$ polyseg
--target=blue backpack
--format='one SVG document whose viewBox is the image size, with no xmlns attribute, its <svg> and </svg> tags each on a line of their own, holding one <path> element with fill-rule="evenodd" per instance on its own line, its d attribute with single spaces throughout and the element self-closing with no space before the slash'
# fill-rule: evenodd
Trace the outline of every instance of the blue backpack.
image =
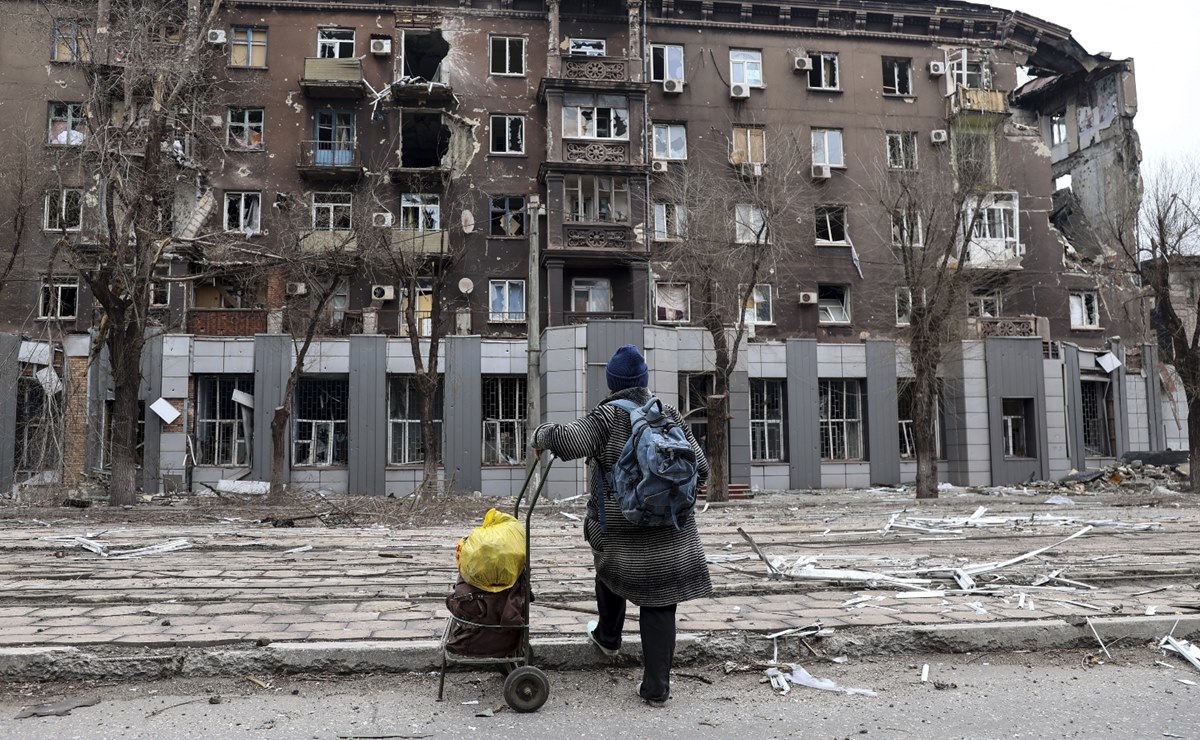
<svg viewBox="0 0 1200 740">
<path fill-rule="evenodd" d="M 616 400 L 608 402 L 629 411 L 632 431 L 609 475 L 609 487 L 626 518 L 632 523 L 645 526 L 675 525 L 676 530 L 691 514 L 695 504 L 699 469 L 695 452 L 682 427 L 664 413 L 661 401 L 653 397 L 644 406 L 628 400 Z M 601 499 L 598 504 L 601 527 L 605 528 L 604 503 Z"/>
</svg>

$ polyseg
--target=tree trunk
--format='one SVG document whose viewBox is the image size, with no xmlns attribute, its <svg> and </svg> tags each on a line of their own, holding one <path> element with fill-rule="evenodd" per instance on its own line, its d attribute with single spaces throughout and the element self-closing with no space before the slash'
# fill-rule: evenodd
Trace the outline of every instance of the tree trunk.
<svg viewBox="0 0 1200 740">
<path fill-rule="evenodd" d="M 440 457 L 440 443 L 434 421 L 436 414 L 435 403 L 439 381 L 437 372 L 428 372 L 419 376 L 418 385 L 422 391 L 422 397 L 420 415 L 420 426 L 424 453 L 423 458 L 423 481 L 417 493 L 418 502 L 428 495 L 435 495 L 439 489 L 437 477 Z"/>
<path fill-rule="evenodd" d="M 139 422 L 139 390 L 141 375 L 141 357 L 145 341 L 139 327 L 118 324 L 112 326 L 106 342 L 111 359 L 114 384 L 114 398 L 112 416 L 112 434 L 110 457 L 109 503 L 113 506 L 133 505 L 136 501 L 138 464 L 136 458 L 137 433 Z"/>
<path fill-rule="evenodd" d="M 916 482 L 916 499 L 938 498 L 937 441 L 936 429 L 937 419 L 937 382 L 935 369 L 924 367 L 918 373 L 914 381 L 912 410 L 913 420 L 913 438 L 915 447 L 917 467 Z"/>
<path fill-rule="evenodd" d="M 1188 410 L 1188 435 L 1189 457 L 1189 489 L 1193 492 L 1200 492 L 1200 393 L 1191 391 L 1185 384 L 1185 392 Z"/>
<path fill-rule="evenodd" d="M 707 399 L 707 449 L 709 468 L 709 477 L 707 483 L 707 501 L 712 502 L 724 502 L 729 500 L 728 488 L 729 474 L 727 461 L 729 444 L 728 426 L 729 414 L 729 387 L 728 378 L 718 357 L 718 368 L 714 380 L 714 394 Z"/>
<path fill-rule="evenodd" d="M 290 400 L 285 399 L 284 403 L 275 409 L 270 425 L 271 441 L 272 445 L 269 489 L 267 501 L 268 505 L 276 505 L 284 503 L 286 499 L 286 490 L 284 482 L 284 476 L 286 460 L 286 433 L 290 419 Z"/>
</svg>

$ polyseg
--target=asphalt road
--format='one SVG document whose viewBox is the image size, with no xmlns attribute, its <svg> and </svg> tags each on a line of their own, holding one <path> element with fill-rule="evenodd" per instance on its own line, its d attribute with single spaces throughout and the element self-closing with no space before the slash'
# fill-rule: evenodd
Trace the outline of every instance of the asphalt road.
<svg viewBox="0 0 1200 740">
<path fill-rule="evenodd" d="M 629 669 L 550 673 L 551 697 L 538 713 L 521 715 L 502 708 L 502 681 L 498 674 L 458 673 L 448 678 L 446 702 L 435 702 L 436 676 L 414 675 L 335 679 L 317 676 L 263 678 L 265 689 L 245 678 L 130 684 L 7 686 L 0 701 L 0 737 L 24 740 L 226 738 L 697 738 L 1048 738 L 1200 738 L 1200 673 L 1180 659 L 1145 646 L 1113 650 L 1112 659 L 1081 652 L 920 656 L 805 665 L 812 674 L 847 687 L 872 689 L 877 696 L 849 695 L 797 686 L 786 696 L 777 695 L 758 670 L 727 673 L 719 666 L 686 669 L 675 677 L 673 700 L 662 710 L 645 706 L 634 697 L 635 674 Z M 61 700 L 64 696 L 95 697 L 99 703 L 74 709 L 69 716 L 13 719 L 24 706 Z M 929 664 L 929 682 L 921 682 L 923 665 Z"/>
</svg>

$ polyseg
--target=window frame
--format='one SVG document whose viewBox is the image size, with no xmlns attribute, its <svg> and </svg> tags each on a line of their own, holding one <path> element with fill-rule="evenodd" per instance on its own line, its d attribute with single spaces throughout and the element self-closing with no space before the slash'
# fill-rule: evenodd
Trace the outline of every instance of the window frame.
<svg viewBox="0 0 1200 740">
<path fill-rule="evenodd" d="M 686 73 L 684 65 L 685 61 L 684 50 L 685 46 L 677 44 L 665 44 L 651 43 L 650 48 L 650 82 L 677 81 L 681 83 L 686 83 Z M 672 66 L 670 58 L 672 50 L 678 50 L 678 66 L 679 74 L 678 78 L 670 75 Z M 655 54 L 661 54 L 661 75 L 656 76 L 655 67 Z"/>
<path fill-rule="evenodd" d="M 597 141 L 630 141 L 630 122 L 628 102 L 624 108 L 600 105 L 594 100 L 591 105 L 563 105 L 562 110 L 563 121 L 562 132 L 563 139 Z M 603 124 L 609 135 L 599 135 Z M 616 130 L 623 125 L 623 133 Z M 590 118 L 586 114 L 590 111 Z"/>
<path fill-rule="evenodd" d="M 262 191 L 249 191 L 227 190 L 224 194 L 223 201 L 224 207 L 222 212 L 223 230 L 227 233 L 246 233 L 246 220 L 249 215 L 254 227 L 248 231 L 252 235 L 261 233 L 262 204 Z M 234 227 L 229 223 L 230 205 L 235 198 L 239 203 L 238 210 L 238 224 Z M 257 200 L 257 214 L 252 210 L 247 211 L 247 202 L 252 204 Z"/>
<path fill-rule="evenodd" d="M 481 397 L 482 427 L 482 449 L 481 464 L 485 466 L 519 466 L 524 464 L 527 446 L 526 439 L 528 432 L 527 403 L 528 390 L 525 375 L 484 375 L 482 379 Z M 496 407 L 497 415 L 488 416 L 489 386 L 495 384 Z M 516 415 L 512 417 L 503 416 L 506 394 L 516 398 L 510 402 Z M 503 443 L 506 429 L 511 436 L 509 444 Z M 493 447 L 489 455 L 489 442 L 494 442 Z M 511 457 L 504 452 L 512 452 Z"/>
<path fill-rule="evenodd" d="M 420 392 L 416 385 L 416 376 L 411 374 L 392 374 L 387 377 L 388 431 L 388 466 L 404 466 L 424 464 L 426 452 L 423 447 L 420 412 Z M 441 410 L 433 420 L 436 436 L 441 439 L 443 431 L 444 397 L 444 382 L 440 382 L 434 400 L 435 410 Z M 397 405 L 397 392 L 402 384 L 405 401 L 401 410 Z M 407 416 L 400 417 L 397 412 L 403 412 Z M 398 460 L 396 452 L 403 452 Z"/>
<path fill-rule="evenodd" d="M 578 223 L 605 223 L 626 224 L 630 222 L 632 194 L 628 177 L 622 176 L 570 174 L 564 177 L 564 203 L 563 218 L 565 222 Z M 602 197 L 607 192 L 609 218 L 603 218 L 601 213 Z M 618 218 L 621 212 L 617 208 L 623 199 L 624 210 L 624 218 Z M 605 190 L 603 186 L 605 181 L 609 181 L 609 189 Z M 590 190 L 584 186 L 590 183 Z M 591 195 L 589 206 L 588 192 Z"/>
<path fill-rule="evenodd" d="M 983 90 L 990 89 L 987 71 L 982 57 L 967 48 L 961 48 L 950 52 L 947 56 L 946 77 L 952 93 L 959 86 L 968 89 L 978 89 Z M 979 84 L 975 85 L 969 84 L 975 78 Z"/>
<path fill-rule="evenodd" d="M 882 91 L 883 96 L 890 96 L 910 98 L 915 96 L 912 75 L 913 66 L 911 58 L 883 56 L 882 61 L 883 74 Z M 889 83 L 889 72 L 891 72 L 891 80 Z M 893 66 L 889 71 L 889 64 Z M 907 89 L 906 93 L 903 88 Z"/>
<path fill-rule="evenodd" d="M 691 323 L 690 294 L 690 283 L 675 281 L 655 281 L 654 286 L 654 316 L 656 324 L 667 325 L 682 325 Z M 682 316 L 678 318 L 666 318 L 662 313 L 663 309 L 669 311 L 674 310 L 660 303 L 660 291 L 667 288 L 674 289 L 683 289 L 683 303 Z"/>
<path fill-rule="evenodd" d="M 343 467 L 348 465 L 348 434 L 350 389 L 348 377 L 343 375 L 333 376 L 301 376 L 293 402 L 292 425 L 292 466 L 303 468 L 324 468 Z M 341 418 L 317 419 L 303 418 L 300 404 L 303 399 L 302 389 L 307 390 L 306 385 L 319 382 L 332 382 L 345 384 L 344 401 L 333 399 L 343 404 Z M 318 433 L 323 428 L 327 431 L 326 450 L 320 461 L 314 455 L 316 445 L 320 440 Z M 311 436 L 306 439 L 301 437 L 301 431 L 307 423 Z M 301 445 L 307 445 L 308 455 L 300 455 Z M 328 415 L 332 417 L 336 409 L 331 401 Z"/>
<path fill-rule="evenodd" d="M 774 294 L 773 285 L 769 283 L 757 283 L 749 294 L 746 303 L 743 307 L 743 323 L 747 325 L 762 326 L 774 325 Z M 766 318 L 761 318 L 761 308 L 764 304 L 766 308 Z"/>
<path fill-rule="evenodd" d="M 607 39 L 594 37 L 573 37 L 568 37 L 566 55 L 570 56 L 603 57 L 607 57 Z M 588 44 L 598 44 L 598 50 L 590 50 L 584 46 Z"/>
<path fill-rule="evenodd" d="M 1066 111 L 1061 110 L 1049 115 L 1049 142 L 1052 149 L 1067 145 L 1069 136 Z"/>
<path fill-rule="evenodd" d="M 88 62 L 91 58 L 91 36 L 93 25 L 91 20 L 80 18 L 53 18 L 52 23 L 52 33 L 50 62 L 67 63 Z M 60 50 L 65 48 L 67 52 L 66 57 L 60 56 Z M 69 33 L 63 34 L 63 26 L 69 27 Z"/>
<path fill-rule="evenodd" d="M 786 426 L 787 407 L 786 380 L 779 378 L 751 378 L 749 393 L 749 424 L 751 455 L 751 463 L 775 463 L 787 461 Z M 773 407 L 769 399 L 771 389 L 775 389 L 776 403 Z M 771 412 L 777 409 L 777 414 Z"/>
<path fill-rule="evenodd" d="M 970 263 L 970 249 L 974 244 L 990 259 L 996 252 L 995 247 L 1000 246 L 1006 259 L 1015 259 L 1024 255 L 1024 246 L 1020 237 L 1020 202 L 1018 193 L 1014 191 L 993 191 L 978 199 L 975 204 L 968 203 L 966 207 L 971 209 L 963 224 L 963 259 Z"/>
<path fill-rule="evenodd" d="M 494 239 L 524 239 L 527 235 L 527 200 L 525 195 L 499 195 L 489 197 L 489 222 L 488 237 Z M 511 233 L 513 228 L 504 229 L 504 224 L 517 224 L 516 233 Z M 513 201 L 519 201 L 519 206 L 513 207 Z M 501 230 L 497 231 L 498 225 Z"/>
<path fill-rule="evenodd" d="M 756 204 L 734 203 L 734 240 L 736 244 L 748 245 L 771 244 L 771 233 L 766 214 Z"/>
<path fill-rule="evenodd" d="M 813 127 L 811 131 L 812 153 L 812 162 L 813 166 L 824 165 L 838 169 L 845 169 L 845 158 L 843 128 L 821 128 Z M 835 135 L 837 158 L 836 162 L 830 161 L 829 155 L 836 148 L 830 146 L 831 140 L 831 135 Z M 818 141 L 820 141 L 820 149 L 824 156 L 818 156 Z"/>
<path fill-rule="evenodd" d="M 227 66 L 233 68 L 264 69 L 268 68 L 268 29 L 260 26 L 244 25 L 234 25 L 230 27 L 229 40 L 229 53 L 227 59 Z M 235 53 L 240 49 L 245 51 L 245 63 L 239 63 L 235 59 Z M 255 49 L 261 49 L 262 64 L 255 64 Z"/>
<path fill-rule="evenodd" d="M 1072 330 L 1096 330 L 1101 329 L 1099 292 L 1092 290 L 1071 290 L 1068 295 L 1068 301 L 1070 325 Z M 1080 322 L 1076 323 L 1076 310 L 1075 306 L 1077 299 L 1079 303 L 1079 314 L 1082 318 Z M 1092 314 L 1092 321 L 1088 321 L 1088 313 Z"/>
<path fill-rule="evenodd" d="M 247 152 L 260 151 L 265 151 L 265 109 L 261 107 L 245 107 L 229 106 L 226 113 L 226 138 L 225 147 L 230 150 Z M 242 131 L 245 145 L 240 144 L 234 132 L 236 128 Z M 256 145 L 250 140 L 256 126 L 258 139 Z M 250 119 L 256 112 L 258 116 L 257 124 L 253 123 Z M 235 115 L 239 116 L 241 120 L 235 121 Z"/>
<path fill-rule="evenodd" d="M 607 278 L 576 277 L 571 280 L 571 305 L 573 313 L 601 314 L 612 313 L 614 296 L 611 279 Z M 606 298 L 603 306 L 599 308 L 584 307 L 581 311 L 578 306 L 581 290 L 586 295 L 585 304 L 590 307 L 598 298 Z"/>
<path fill-rule="evenodd" d="M 490 114 L 489 121 L 489 154 L 496 155 L 517 156 L 526 154 L 525 139 L 525 116 L 518 114 Z M 520 150 L 509 149 L 513 132 L 512 128 L 515 123 L 519 130 Z M 498 123 L 502 128 L 504 135 L 502 141 L 504 149 L 497 149 L 497 127 Z"/>
<path fill-rule="evenodd" d="M 822 462 L 855 462 L 867 460 L 864 439 L 863 389 L 861 380 L 857 378 L 820 378 L 818 382 L 818 420 L 820 431 L 819 453 Z M 841 396 L 841 413 L 835 417 L 835 392 Z M 853 415 L 846 411 L 848 398 L 853 398 Z M 839 427 L 841 432 L 839 441 L 835 433 Z"/>
<path fill-rule="evenodd" d="M 523 36 L 514 36 L 498 34 L 490 34 L 488 38 L 489 72 L 490 76 L 517 77 L 525 77 L 527 68 L 526 59 L 527 39 Z M 497 42 L 502 42 L 504 46 L 504 53 L 503 66 L 505 71 L 497 72 L 497 59 L 495 54 Z M 513 41 L 520 44 L 519 63 L 520 71 L 512 71 L 513 62 L 512 47 Z"/>
<path fill-rule="evenodd" d="M 322 59 L 353 59 L 356 55 L 357 33 L 355 28 L 337 27 L 330 28 L 317 28 L 317 46 L 316 57 Z M 333 38 L 332 34 L 349 34 L 349 38 Z M 343 53 L 347 45 L 349 49 L 348 54 Z M 326 51 L 333 52 L 326 55 Z"/>
<path fill-rule="evenodd" d="M 1000 291 L 992 290 L 982 290 L 974 292 L 967 297 L 967 316 L 975 318 L 999 318 L 1003 316 L 1003 296 Z M 994 315 L 988 315 L 985 310 L 990 302 L 994 307 Z"/>
<path fill-rule="evenodd" d="M 429 234 L 442 232 L 440 195 L 432 193 L 405 193 L 400 195 L 399 222 L 396 228 L 402 231 L 424 234 Z M 432 226 L 426 225 L 430 220 L 432 215 Z"/>
<path fill-rule="evenodd" d="M 852 323 L 851 299 L 850 286 L 838 284 L 819 284 L 817 292 L 818 300 L 818 325 L 848 325 Z M 834 291 L 841 291 L 840 299 L 823 295 Z M 841 318 L 836 317 L 834 309 L 841 311 Z"/>
<path fill-rule="evenodd" d="M 912 308 L 913 308 L 911 288 L 904 286 L 895 288 L 894 298 L 895 302 L 895 323 L 897 327 L 911 326 L 912 322 Z M 906 307 L 902 312 L 902 304 Z"/>
<path fill-rule="evenodd" d="M 353 193 L 342 191 L 313 191 L 311 198 L 311 229 L 315 231 L 336 231 L 349 230 L 353 228 Z M 318 225 L 318 215 L 322 211 L 328 216 L 329 224 L 325 226 Z M 340 220 L 342 216 L 346 217 L 344 221 Z"/>
<path fill-rule="evenodd" d="M 37 318 L 41 320 L 76 320 L 79 316 L 80 307 L 79 303 L 80 293 L 79 278 L 65 275 L 57 275 L 49 278 L 42 277 L 39 287 L 38 314 Z M 63 297 L 65 291 L 74 293 L 74 311 L 68 314 L 63 312 L 64 302 Z M 48 310 L 52 302 L 53 310 Z"/>
<path fill-rule="evenodd" d="M 667 122 L 657 122 L 652 124 L 653 159 L 667 161 L 687 161 L 687 128 L 685 123 Z M 677 133 L 682 133 L 682 151 L 676 151 L 675 142 L 675 137 Z M 666 136 L 661 141 L 665 146 L 666 151 L 660 151 L 660 132 Z"/>
<path fill-rule="evenodd" d="M 248 467 L 251 463 L 252 449 L 250 431 L 245 428 L 245 415 L 241 407 L 232 400 L 232 392 L 236 390 L 254 396 L 254 374 L 235 374 L 213 373 L 196 375 L 196 403 L 194 427 L 196 466 L 213 467 Z M 228 440 L 227 455 L 221 456 L 223 440 Z"/>
<path fill-rule="evenodd" d="M 87 138 L 85 104 L 80 102 L 49 101 L 48 105 L 47 122 L 47 145 L 57 147 L 73 147 L 82 146 Z M 56 122 L 65 124 L 65 128 L 56 135 L 54 131 Z M 56 115 L 56 110 L 59 106 L 66 109 L 65 115 L 61 116 Z M 68 141 L 60 142 L 54 139 L 65 135 Z M 68 134 L 76 134 L 79 138 Z"/>
<path fill-rule="evenodd" d="M 527 306 L 526 283 L 524 279 L 499 279 L 489 279 L 489 290 L 488 294 L 489 306 L 488 323 L 519 324 L 525 323 L 527 319 Z M 520 296 L 521 306 L 519 311 L 513 310 L 513 287 L 520 285 Z M 498 296 L 503 300 L 503 311 L 496 311 L 496 305 L 495 301 Z M 503 289 L 499 295 L 496 291 L 499 286 Z"/>
<path fill-rule="evenodd" d="M 891 246 L 898 247 L 925 248 L 924 240 L 923 223 L 920 212 L 915 209 L 910 210 L 898 210 L 890 212 L 891 238 Z M 905 235 L 911 237 L 906 240 Z"/>
<path fill-rule="evenodd" d="M 730 148 L 730 163 L 734 165 L 749 164 L 766 164 L 766 130 L 764 126 L 734 125 L 732 129 Z M 754 159 L 756 144 L 758 149 L 759 159 Z"/>
<path fill-rule="evenodd" d="M 815 244 L 819 246 L 845 246 L 851 244 L 850 236 L 848 230 L 848 207 L 840 204 L 821 204 L 814 207 Z M 838 222 L 839 214 L 840 220 L 841 239 L 836 239 Z M 826 234 L 827 238 L 822 238 L 823 229 Z"/>
<path fill-rule="evenodd" d="M 762 53 L 762 49 L 730 48 L 729 53 L 730 84 L 745 84 L 751 88 L 765 88 Z M 735 59 L 735 55 L 744 55 L 745 59 Z M 747 74 L 753 70 L 753 75 Z"/>
<path fill-rule="evenodd" d="M 807 86 L 809 90 L 825 92 L 842 92 L 841 83 L 839 54 L 835 52 L 811 52 L 807 55 L 811 63 L 811 68 L 808 72 Z M 825 74 L 826 70 L 825 63 L 830 60 L 833 62 L 832 72 L 833 84 L 829 84 Z M 814 85 L 814 78 L 817 78 L 818 84 Z"/>
<path fill-rule="evenodd" d="M 673 242 L 682 240 L 686 233 L 686 208 L 684 204 L 668 202 L 654 202 L 653 207 L 654 228 L 652 240 L 660 242 Z"/>
<path fill-rule="evenodd" d="M 887 160 L 887 166 L 889 170 L 914 171 L 918 169 L 918 152 L 916 132 L 908 131 L 886 131 L 885 136 L 885 148 Z"/>
<path fill-rule="evenodd" d="M 85 198 L 83 188 L 76 188 L 65 187 L 57 190 L 47 191 L 44 198 L 43 231 L 50 232 L 80 233 L 82 229 Z M 63 226 L 68 220 L 68 215 L 75 216 L 74 224 L 69 226 Z M 72 198 L 77 199 L 77 209 L 68 210 Z M 53 215 L 54 223 L 50 220 Z"/>
<path fill-rule="evenodd" d="M 1033 437 L 1030 410 L 1034 399 L 1015 397 L 1001 398 L 1001 440 L 1004 459 L 1037 459 L 1037 454 L 1030 454 L 1031 448 L 1036 452 L 1036 441 Z M 1017 431 L 1020 438 L 1020 455 L 1017 448 Z M 1019 412 L 1014 408 L 1014 404 L 1020 404 Z M 1019 427 L 1015 422 L 1019 420 Z"/>
</svg>

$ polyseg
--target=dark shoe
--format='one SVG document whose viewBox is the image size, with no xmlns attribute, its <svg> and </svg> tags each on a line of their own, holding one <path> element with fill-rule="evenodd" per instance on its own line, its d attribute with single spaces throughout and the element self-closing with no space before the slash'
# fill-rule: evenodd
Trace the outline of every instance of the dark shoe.
<svg viewBox="0 0 1200 740">
<path fill-rule="evenodd" d="M 655 708 L 664 708 L 669 697 L 662 699 L 650 699 L 643 696 L 641 692 L 642 682 L 638 682 L 636 688 L 636 692 L 639 698 L 640 698 L 648 705 Z"/>
<path fill-rule="evenodd" d="M 588 622 L 586 630 L 590 642 L 598 648 L 606 657 L 614 658 L 618 656 L 620 645 L 615 648 L 610 648 L 602 644 L 595 636 L 594 632 L 598 625 L 598 621 L 593 620 Z"/>
</svg>

